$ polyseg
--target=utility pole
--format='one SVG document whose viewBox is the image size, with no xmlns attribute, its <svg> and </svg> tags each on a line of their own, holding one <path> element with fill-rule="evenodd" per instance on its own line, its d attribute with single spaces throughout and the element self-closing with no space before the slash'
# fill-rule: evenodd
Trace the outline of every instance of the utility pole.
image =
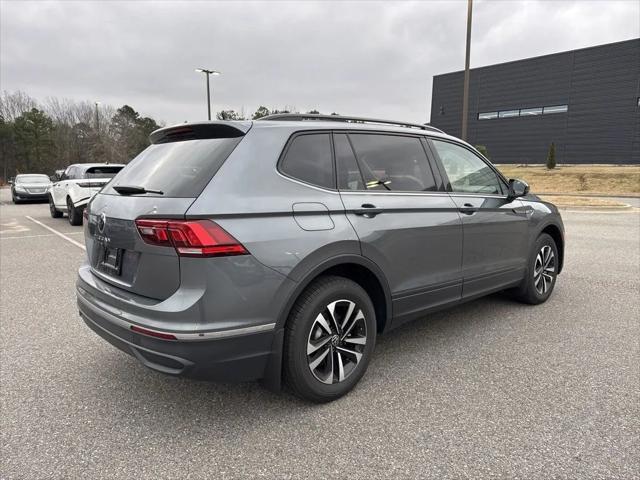
<svg viewBox="0 0 640 480">
<path fill-rule="evenodd" d="M 469 92 L 470 72 L 469 70 L 470 64 L 471 29 L 472 25 L 472 6 L 473 0 L 468 0 L 467 23 L 466 43 L 465 66 L 464 78 L 463 97 L 462 124 L 461 139 L 465 141 L 467 140 L 467 135 Z"/>
<path fill-rule="evenodd" d="M 209 79 L 210 75 L 219 76 L 221 72 L 213 70 L 202 68 L 198 68 L 194 71 L 198 72 L 205 73 L 206 77 L 207 100 L 208 120 L 211 120 L 211 111 L 210 90 L 210 83 Z"/>
</svg>

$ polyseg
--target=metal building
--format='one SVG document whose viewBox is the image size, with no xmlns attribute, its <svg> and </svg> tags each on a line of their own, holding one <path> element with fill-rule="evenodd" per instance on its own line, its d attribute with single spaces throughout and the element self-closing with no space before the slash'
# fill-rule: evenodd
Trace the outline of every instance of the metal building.
<svg viewBox="0 0 640 480">
<path fill-rule="evenodd" d="M 623 164 L 640 163 L 640 38 L 631 40 L 504 63 L 470 70 L 468 142 L 474 145 L 485 145 L 492 161 L 496 163 L 544 163 L 551 141 L 556 144 L 556 159 L 558 163 L 612 163 Z M 431 111 L 431 124 L 455 136 L 460 136 L 464 71 L 434 76 Z"/>
</svg>

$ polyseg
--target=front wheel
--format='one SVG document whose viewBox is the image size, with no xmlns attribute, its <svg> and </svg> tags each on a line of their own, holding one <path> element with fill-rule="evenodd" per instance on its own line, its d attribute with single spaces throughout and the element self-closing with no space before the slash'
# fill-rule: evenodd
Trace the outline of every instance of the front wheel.
<svg viewBox="0 0 640 480">
<path fill-rule="evenodd" d="M 285 381 L 294 393 L 304 399 L 316 402 L 329 402 L 342 396 L 352 389 L 365 373 L 375 346 L 376 336 L 376 320 L 374 307 L 368 295 L 360 285 L 344 277 L 327 276 L 314 281 L 301 295 L 296 302 L 289 317 L 285 332 L 284 363 L 284 375 Z"/>
<path fill-rule="evenodd" d="M 53 199 L 51 195 L 49 195 L 49 206 L 50 214 L 52 218 L 61 218 L 63 213 L 56 209 Z"/>
<path fill-rule="evenodd" d="M 522 284 L 514 291 L 516 299 L 525 303 L 534 305 L 544 303 L 550 296 L 554 288 L 557 277 L 559 265 L 559 259 L 557 246 L 553 238 L 550 235 L 542 233 L 537 239 L 529 260 L 529 267 L 527 270 L 527 275 Z"/>
<path fill-rule="evenodd" d="M 83 219 L 82 215 L 83 213 L 81 207 L 74 207 L 72 202 L 69 197 L 67 200 L 67 205 L 68 219 L 70 224 L 74 226 L 82 225 Z"/>
</svg>

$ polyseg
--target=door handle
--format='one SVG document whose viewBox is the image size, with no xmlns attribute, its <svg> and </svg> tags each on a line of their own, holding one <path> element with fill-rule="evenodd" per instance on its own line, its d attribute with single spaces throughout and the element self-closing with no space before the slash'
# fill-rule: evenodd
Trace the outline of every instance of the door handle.
<svg viewBox="0 0 640 480">
<path fill-rule="evenodd" d="M 468 215 L 472 215 L 476 213 L 479 209 L 480 208 L 475 207 L 471 204 L 470 203 L 466 203 L 463 205 L 464 206 L 459 208 L 459 211 L 464 214 Z"/>
<path fill-rule="evenodd" d="M 381 213 L 382 213 L 382 209 L 376 208 L 374 204 L 365 203 L 367 204 L 362 204 L 360 209 L 356 209 L 352 212 L 356 215 L 363 216 L 367 218 L 372 218 Z"/>
</svg>

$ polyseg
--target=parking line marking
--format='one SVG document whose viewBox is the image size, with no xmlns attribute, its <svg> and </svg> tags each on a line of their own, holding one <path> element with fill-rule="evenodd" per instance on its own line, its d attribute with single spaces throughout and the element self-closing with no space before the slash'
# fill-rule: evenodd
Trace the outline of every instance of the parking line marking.
<svg viewBox="0 0 640 480">
<path fill-rule="evenodd" d="M 86 247 L 80 243 L 76 241 L 62 233 L 29 216 L 26 216 L 26 218 L 48 230 L 72 244 L 86 251 Z"/>
</svg>

